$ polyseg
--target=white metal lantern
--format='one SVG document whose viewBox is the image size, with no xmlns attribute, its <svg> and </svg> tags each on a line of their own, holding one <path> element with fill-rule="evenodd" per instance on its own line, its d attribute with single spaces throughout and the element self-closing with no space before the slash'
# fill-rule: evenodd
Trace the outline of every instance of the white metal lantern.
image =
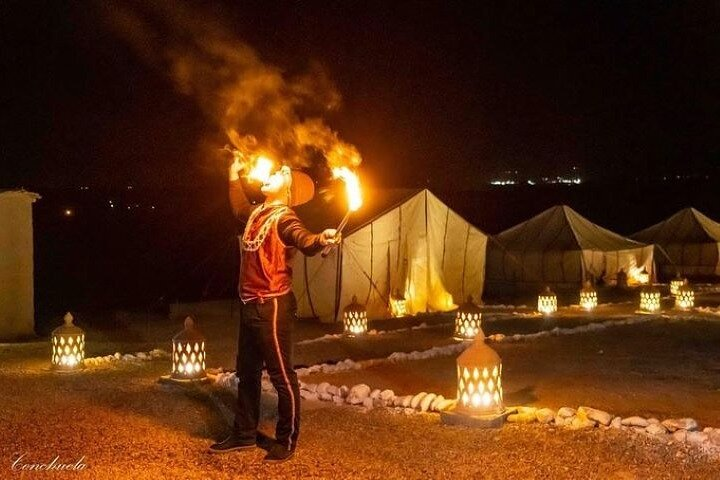
<svg viewBox="0 0 720 480">
<path fill-rule="evenodd" d="M 683 310 L 689 310 L 694 307 L 695 293 L 693 289 L 686 279 L 683 284 L 679 287 L 675 299 L 675 308 Z"/>
<path fill-rule="evenodd" d="M 586 282 L 584 287 L 580 290 L 580 298 L 579 303 L 581 308 L 585 309 L 587 311 L 591 311 L 597 307 L 598 303 L 598 299 L 597 292 L 590 282 Z"/>
<path fill-rule="evenodd" d="M 548 315 L 553 313 L 557 311 L 558 307 L 557 297 L 555 293 L 553 293 L 549 286 L 538 296 L 538 311 L 544 315 Z"/>
<path fill-rule="evenodd" d="M 206 378 L 205 365 L 205 338 L 195 327 L 193 319 L 188 316 L 184 322 L 184 329 L 175 336 L 172 341 L 173 346 L 172 367 L 172 371 L 171 378 L 178 380 L 198 380 Z"/>
<path fill-rule="evenodd" d="M 687 280 L 683 278 L 682 279 L 678 273 L 678 276 L 670 282 L 670 291 L 671 295 L 676 296 L 678 295 L 679 291 L 680 288 L 685 284 Z"/>
<path fill-rule="evenodd" d="M 474 303 L 473 299 L 470 295 L 466 302 L 458 308 L 456 315 L 454 338 L 457 340 L 473 340 L 481 331 L 481 318 L 482 316 L 480 307 Z"/>
<path fill-rule="evenodd" d="M 487 345 L 483 334 L 479 333 L 472 345 L 461 354 L 457 360 L 458 387 L 457 392 L 457 412 L 462 412 L 472 415 L 490 415 L 503 413 L 502 366 L 501 360 L 497 352 Z"/>
<path fill-rule="evenodd" d="M 54 369 L 59 370 L 67 371 L 80 369 L 84 367 L 84 359 L 85 353 L 84 348 L 85 344 L 84 331 L 72 323 L 74 319 L 71 313 L 68 312 L 64 317 L 64 325 L 57 328 L 52 332 L 52 365 Z"/>
<path fill-rule="evenodd" d="M 640 304 L 639 306 L 641 311 L 651 313 L 659 311 L 661 307 L 661 294 L 659 290 L 652 286 L 650 287 L 646 287 L 641 290 L 640 297 Z"/>
<path fill-rule="evenodd" d="M 345 307 L 343 313 L 344 335 L 353 336 L 365 334 L 367 331 L 367 313 L 366 308 L 358 303 L 356 296 L 353 296 L 350 304 Z"/>
<path fill-rule="evenodd" d="M 407 315 L 407 308 L 406 299 L 398 294 L 398 292 L 394 292 L 396 293 L 390 297 L 390 305 L 391 313 L 392 317 L 403 317 Z"/>
</svg>

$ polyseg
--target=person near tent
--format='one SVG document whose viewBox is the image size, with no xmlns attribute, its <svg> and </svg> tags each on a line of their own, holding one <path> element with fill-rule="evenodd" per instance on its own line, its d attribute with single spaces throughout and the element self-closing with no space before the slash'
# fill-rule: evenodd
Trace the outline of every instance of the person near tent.
<svg viewBox="0 0 720 480">
<path fill-rule="evenodd" d="M 237 411 L 231 434 L 224 440 L 210 446 L 210 453 L 220 453 L 251 449 L 258 446 L 268 451 L 265 460 L 269 462 L 281 462 L 289 459 L 294 453 L 299 433 L 300 401 L 298 380 L 293 368 L 292 349 L 292 332 L 297 306 L 292 290 L 292 275 L 291 262 L 296 249 L 307 255 L 315 255 L 326 246 L 339 243 L 340 236 L 335 229 L 327 229 L 317 235 L 306 229 L 292 208 L 310 200 L 314 194 L 314 186 L 310 176 L 283 165 L 260 187 L 265 199 L 257 208 L 251 204 L 243 189 L 240 175 L 245 167 L 237 158 L 230 168 L 230 199 L 234 214 L 246 223 L 241 242 L 241 265 L 238 291 L 241 300 L 237 363 L 238 392 Z M 275 441 L 257 431 L 260 409 L 262 364 L 266 366 L 270 379 L 278 394 L 278 416 Z"/>
</svg>

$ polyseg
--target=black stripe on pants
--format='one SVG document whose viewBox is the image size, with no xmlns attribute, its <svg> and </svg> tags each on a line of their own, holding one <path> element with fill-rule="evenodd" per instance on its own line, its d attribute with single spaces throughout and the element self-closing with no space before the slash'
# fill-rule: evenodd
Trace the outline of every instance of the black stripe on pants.
<svg viewBox="0 0 720 480">
<path fill-rule="evenodd" d="M 278 394 L 278 420 L 276 428 L 276 438 L 279 443 L 289 449 L 295 448 L 299 432 L 300 406 L 299 384 L 293 366 L 292 356 L 293 351 L 292 334 L 296 312 L 296 302 L 294 294 L 290 293 L 282 296 L 265 300 L 264 303 L 254 302 L 241 305 L 240 326 L 236 372 L 238 379 L 238 409 L 235 420 L 236 433 L 244 440 L 255 439 L 259 420 L 262 366 L 265 364 L 272 383 Z"/>
</svg>

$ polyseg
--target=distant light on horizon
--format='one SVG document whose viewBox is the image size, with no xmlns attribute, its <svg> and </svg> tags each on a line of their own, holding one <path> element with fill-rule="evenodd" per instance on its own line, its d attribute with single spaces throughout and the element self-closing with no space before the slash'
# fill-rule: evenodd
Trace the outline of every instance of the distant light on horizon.
<svg viewBox="0 0 720 480">
<path fill-rule="evenodd" d="M 70 208 L 66 208 L 65 210 L 64 208 L 63 214 L 65 217 L 69 217 L 74 216 L 74 210 Z"/>
</svg>

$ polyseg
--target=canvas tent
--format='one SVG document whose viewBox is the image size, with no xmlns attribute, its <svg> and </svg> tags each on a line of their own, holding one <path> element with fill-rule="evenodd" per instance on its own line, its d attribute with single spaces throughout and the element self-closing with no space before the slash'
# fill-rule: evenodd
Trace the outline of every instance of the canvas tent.
<svg viewBox="0 0 720 480">
<path fill-rule="evenodd" d="M 397 291 L 406 298 L 408 314 L 430 311 L 450 311 L 469 294 L 479 300 L 483 291 L 487 236 L 454 212 L 427 189 L 402 196 L 392 205 L 374 211 L 375 215 L 346 232 L 342 245 L 325 258 L 296 255 L 294 263 L 294 290 L 298 303 L 298 312 L 301 317 L 315 317 L 327 322 L 338 319 L 344 306 L 350 303 L 354 295 L 366 306 L 370 320 L 389 317 L 389 300 L 392 293 Z M 375 196 L 384 194 L 377 191 Z"/>
<path fill-rule="evenodd" d="M 653 247 L 618 235 L 591 222 L 566 205 L 553 207 L 528 220 L 497 235 L 488 247 L 488 257 L 486 274 L 488 291 L 495 293 L 507 293 L 515 289 L 524 290 L 537 289 L 547 284 L 556 288 L 574 288 L 591 277 L 611 284 L 615 282 L 617 272 L 622 268 L 628 275 L 628 280 L 631 284 L 641 276 L 644 268 L 652 279 L 653 271 Z"/>
<path fill-rule="evenodd" d="M 0 340 L 10 340 L 32 335 L 34 331 L 34 281 L 32 204 L 40 197 L 36 194 L 21 190 L 0 191 Z"/>
<path fill-rule="evenodd" d="M 667 278 L 673 277 L 677 273 L 687 276 L 720 276 L 720 224 L 712 220 L 694 208 L 686 208 L 659 223 L 632 235 L 635 240 L 647 243 L 654 243 L 662 247 L 669 259 L 662 255 L 657 256 L 660 272 Z"/>
</svg>

